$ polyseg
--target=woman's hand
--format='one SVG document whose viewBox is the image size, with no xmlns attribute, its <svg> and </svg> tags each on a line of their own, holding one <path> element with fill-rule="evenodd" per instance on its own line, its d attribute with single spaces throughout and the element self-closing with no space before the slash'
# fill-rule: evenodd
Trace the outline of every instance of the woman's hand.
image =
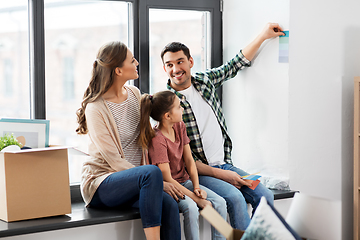
<svg viewBox="0 0 360 240">
<path fill-rule="evenodd" d="M 196 196 L 202 199 L 206 199 L 207 198 L 207 194 L 206 191 L 203 190 L 199 188 L 195 188 L 193 192 L 194 192 Z"/>
<path fill-rule="evenodd" d="M 174 184 L 164 181 L 163 182 L 163 190 L 176 200 L 178 203 L 179 199 L 179 198 L 184 199 L 185 197 L 184 193 L 176 186 Z"/>
</svg>

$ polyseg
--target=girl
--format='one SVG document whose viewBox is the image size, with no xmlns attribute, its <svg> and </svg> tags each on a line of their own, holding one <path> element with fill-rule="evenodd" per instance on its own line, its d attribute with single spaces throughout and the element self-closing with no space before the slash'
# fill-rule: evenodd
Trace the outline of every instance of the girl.
<svg viewBox="0 0 360 240">
<path fill-rule="evenodd" d="M 196 166 L 192 156 L 189 144 L 190 140 L 187 136 L 185 124 L 182 120 L 182 109 L 179 98 L 172 91 L 163 91 L 157 93 L 153 96 L 146 94 L 141 98 L 141 120 L 140 127 L 141 131 L 139 140 L 144 148 L 148 146 L 149 156 L 150 163 L 158 166 L 162 172 L 164 181 L 171 182 L 184 192 L 186 196 L 178 202 L 179 209 L 182 211 L 184 218 L 184 226 L 185 236 L 187 240 L 195 240 L 199 239 L 199 225 L 198 221 L 199 215 L 199 208 L 203 208 L 207 205 L 212 205 L 225 219 L 227 214 L 225 200 L 210 190 L 202 186 L 200 188 Z M 212 239 L 226 239 L 218 232 L 212 228 Z M 154 129 L 150 126 L 150 116 L 159 123 Z"/>
<path fill-rule="evenodd" d="M 146 238 L 155 240 L 164 239 L 175 239 L 180 240 L 181 236 L 179 214 L 178 208 L 175 200 L 163 192 L 163 181 L 161 173 L 157 167 L 145 164 L 145 153 L 138 143 L 140 115 L 140 91 L 134 86 L 124 85 L 129 80 L 138 78 L 137 68 L 138 63 L 128 48 L 122 42 L 111 42 L 101 47 L 93 66 L 92 77 L 89 85 L 85 92 L 81 107 L 77 112 L 79 126 L 76 130 L 78 134 L 88 134 L 90 138 L 89 153 L 91 158 L 84 163 L 82 171 L 81 192 L 87 207 L 107 207 L 130 206 L 139 208 L 142 222 Z"/>
</svg>

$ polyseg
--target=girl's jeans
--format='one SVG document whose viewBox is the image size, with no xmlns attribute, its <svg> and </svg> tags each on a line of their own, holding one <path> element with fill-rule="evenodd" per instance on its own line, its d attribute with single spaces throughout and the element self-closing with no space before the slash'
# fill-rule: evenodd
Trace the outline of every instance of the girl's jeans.
<svg viewBox="0 0 360 240">
<path fill-rule="evenodd" d="M 250 217 L 247 210 L 247 203 L 251 203 L 253 210 L 253 214 L 257 207 L 260 202 L 261 197 L 264 196 L 269 204 L 273 205 L 274 201 L 274 197 L 271 191 L 262 184 L 261 183 L 253 190 L 243 185 L 240 190 L 234 186 L 222 180 L 213 177 L 207 176 L 203 176 L 199 176 L 199 183 L 204 186 L 210 189 L 225 199 L 227 204 L 227 210 L 229 215 L 231 226 L 236 229 L 245 230 L 250 222 Z M 225 164 L 221 165 L 213 166 L 214 167 L 237 172 L 241 176 L 248 175 L 248 173 L 230 164 Z"/>
<path fill-rule="evenodd" d="M 196 203 L 189 197 L 185 195 L 185 199 L 180 199 L 178 205 L 183 214 L 184 220 L 184 228 L 185 236 L 186 240 L 199 240 L 199 209 Z M 226 203 L 224 199 L 209 189 L 203 186 L 199 187 L 207 192 L 207 200 L 209 200 L 216 211 L 226 220 L 227 214 L 226 207 Z M 225 240 L 225 237 L 212 227 L 211 226 L 212 238 L 214 240 Z M 181 184 L 192 192 L 194 190 L 192 182 L 189 179 L 185 182 Z"/>
<path fill-rule="evenodd" d="M 142 222 L 143 228 L 153 227 L 161 225 L 161 240 L 168 240 L 172 239 L 181 240 L 181 233 L 178 207 L 176 201 L 169 195 L 163 191 L 163 180 L 161 171 L 157 166 L 151 165 L 145 165 L 114 173 L 107 177 L 100 185 L 95 193 L 93 198 L 90 203 L 90 207 L 117 207 L 119 206 L 139 208 Z"/>
</svg>

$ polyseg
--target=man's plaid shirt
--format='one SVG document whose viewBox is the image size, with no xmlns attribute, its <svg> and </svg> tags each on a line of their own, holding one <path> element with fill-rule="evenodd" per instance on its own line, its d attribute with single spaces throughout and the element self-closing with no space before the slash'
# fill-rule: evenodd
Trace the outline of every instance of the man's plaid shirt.
<svg viewBox="0 0 360 240">
<path fill-rule="evenodd" d="M 196 73 L 192 76 L 191 81 L 193 85 L 203 98 L 211 107 L 221 127 L 222 133 L 225 140 L 224 145 L 224 151 L 225 155 L 224 160 L 227 163 L 232 164 L 231 155 L 232 143 L 228 133 L 222 109 L 220 100 L 215 90 L 222 85 L 226 81 L 236 76 L 237 72 L 242 69 L 251 65 L 251 62 L 245 58 L 241 51 L 234 58 L 220 67 Z M 170 86 L 170 80 L 168 80 L 167 88 L 176 94 L 180 99 L 181 105 L 184 109 L 183 116 L 183 121 L 185 122 L 187 130 L 187 134 L 190 139 L 190 145 L 195 161 L 200 160 L 204 163 L 208 164 L 204 151 L 200 135 L 199 129 L 196 122 L 195 116 L 190 106 L 185 97 Z"/>
</svg>

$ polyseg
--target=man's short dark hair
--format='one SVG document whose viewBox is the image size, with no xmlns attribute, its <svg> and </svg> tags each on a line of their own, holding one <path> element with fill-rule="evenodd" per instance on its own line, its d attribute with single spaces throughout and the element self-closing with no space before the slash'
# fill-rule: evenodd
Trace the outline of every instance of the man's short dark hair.
<svg viewBox="0 0 360 240">
<path fill-rule="evenodd" d="M 161 52 L 161 58 L 164 64 L 164 62 L 163 57 L 166 52 L 172 52 L 174 53 L 179 51 L 183 51 L 183 52 L 188 59 L 191 57 L 189 48 L 185 45 L 179 42 L 171 42 L 166 45 Z"/>
</svg>

